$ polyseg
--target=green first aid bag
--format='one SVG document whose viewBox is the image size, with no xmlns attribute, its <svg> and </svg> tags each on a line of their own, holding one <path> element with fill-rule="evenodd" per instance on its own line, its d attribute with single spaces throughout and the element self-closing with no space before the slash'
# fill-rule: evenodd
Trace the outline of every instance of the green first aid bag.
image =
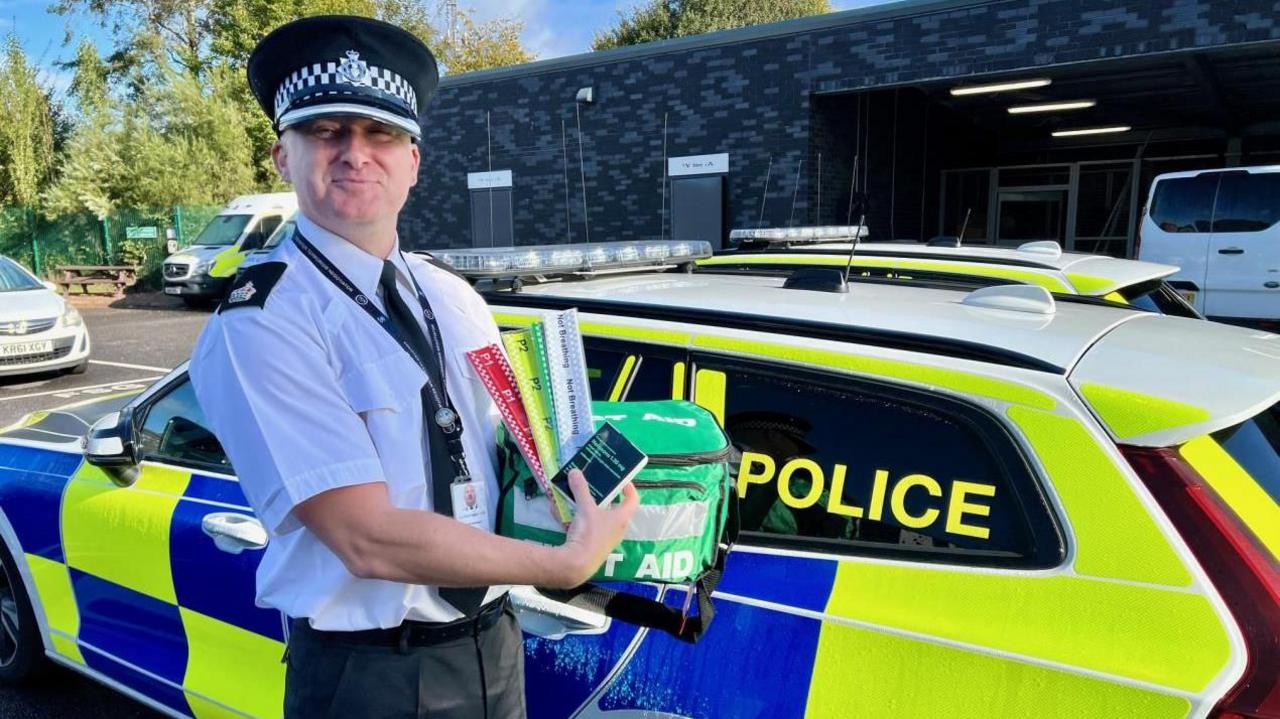
<svg viewBox="0 0 1280 719">
<path fill-rule="evenodd" d="M 593 402 L 594 426 L 608 422 L 649 457 L 647 465 L 631 480 L 640 494 L 640 505 L 622 541 L 592 578 L 595 583 L 624 581 L 688 585 L 698 598 L 697 618 L 657 602 L 589 584 L 568 592 L 542 589 L 542 593 L 567 603 L 589 606 L 621 620 L 664 630 L 692 642 L 705 630 L 714 611 L 709 598 L 724 566 L 724 557 L 736 537 L 736 500 L 728 464 L 730 442 L 710 412 L 692 403 L 678 400 L 643 402 Z M 499 503 L 498 534 L 551 546 L 565 542 L 565 528 L 553 518 L 550 503 L 509 435 L 499 431 Z"/>
</svg>

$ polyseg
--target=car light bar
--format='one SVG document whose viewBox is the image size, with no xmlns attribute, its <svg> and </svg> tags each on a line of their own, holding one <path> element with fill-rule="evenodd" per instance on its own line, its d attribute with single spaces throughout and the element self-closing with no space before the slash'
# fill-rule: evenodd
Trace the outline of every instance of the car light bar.
<svg viewBox="0 0 1280 719">
<path fill-rule="evenodd" d="M 712 256 L 711 245 L 705 241 L 671 241 L 667 240 L 531 246 L 503 248 L 453 249 L 430 251 L 431 256 L 450 265 L 460 273 L 470 278 L 492 278 L 587 273 L 685 263 Z"/>
<path fill-rule="evenodd" d="M 815 226 L 780 228 L 735 229 L 730 232 L 730 240 L 742 242 L 793 243 L 850 240 L 855 237 L 864 238 L 868 236 L 868 228 L 864 226 Z"/>
</svg>

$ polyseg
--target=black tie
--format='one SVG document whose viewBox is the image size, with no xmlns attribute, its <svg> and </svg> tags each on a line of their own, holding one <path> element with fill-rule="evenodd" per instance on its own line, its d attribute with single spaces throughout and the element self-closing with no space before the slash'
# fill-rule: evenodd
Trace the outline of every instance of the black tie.
<svg viewBox="0 0 1280 719">
<path fill-rule="evenodd" d="M 379 283 L 390 324 L 408 341 L 417 356 L 419 363 L 435 385 L 444 392 L 443 369 L 412 311 L 403 300 L 396 286 L 396 268 L 392 262 L 385 260 Z M 453 517 L 450 484 L 456 472 L 444 433 L 434 419 L 435 409 L 429 392 L 425 386 L 421 389 L 425 429 L 428 440 L 432 493 L 435 511 L 446 516 Z M 488 588 L 482 587 L 448 588 L 440 587 L 440 597 L 468 616 L 474 616 Z"/>
</svg>

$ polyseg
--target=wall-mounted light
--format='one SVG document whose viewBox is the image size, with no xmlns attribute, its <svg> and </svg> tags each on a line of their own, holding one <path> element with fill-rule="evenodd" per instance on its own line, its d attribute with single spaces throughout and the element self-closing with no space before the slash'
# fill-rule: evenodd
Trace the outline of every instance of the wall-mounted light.
<svg viewBox="0 0 1280 719">
<path fill-rule="evenodd" d="M 994 93 L 1044 87 L 1050 85 L 1052 80 L 1045 78 L 1016 81 L 1012 81 L 982 85 L 965 86 L 955 87 L 950 90 L 950 95 L 959 96 Z"/>
<path fill-rule="evenodd" d="M 590 87 L 584 87 L 579 89 L 575 97 L 575 101 L 579 103 L 589 104 L 594 102 L 594 88 L 589 86 Z"/>
<path fill-rule="evenodd" d="M 1118 133 L 1126 132 L 1132 129 L 1131 126 L 1110 126 L 1106 127 L 1083 128 L 1067 130 L 1061 130 L 1052 132 L 1052 137 L 1068 137 L 1090 135 Z"/>
<path fill-rule="evenodd" d="M 1096 101 L 1092 100 L 1082 100 L 1078 101 L 1067 101 L 1028 105 L 1012 106 L 1008 108 L 1008 113 L 1013 114 L 1041 113 L 1092 108 L 1096 105 Z"/>
</svg>

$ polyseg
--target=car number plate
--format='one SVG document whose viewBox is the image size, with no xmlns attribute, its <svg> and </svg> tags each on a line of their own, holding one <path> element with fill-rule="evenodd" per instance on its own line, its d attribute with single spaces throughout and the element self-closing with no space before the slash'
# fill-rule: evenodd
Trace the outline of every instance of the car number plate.
<svg viewBox="0 0 1280 719">
<path fill-rule="evenodd" d="M 181 293 L 181 287 L 177 286 L 168 286 L 164 288 L 164 293 L 168 294 L 177 295 Z"/>
<path fill-rule="evenodd" d="M 1194 306 L 1196 300 L 1197 292 L 1193 291 L 1185 290 L 1176 290 L 1183 298 L 1188 303 Z"/>
<path fill-rule="evenodd" d="M 53 343 L 51 339 L 41 341 L 0 344 L 0 357 L 13 357 L 46 353 L 53 352 Z"/>
</svg>

